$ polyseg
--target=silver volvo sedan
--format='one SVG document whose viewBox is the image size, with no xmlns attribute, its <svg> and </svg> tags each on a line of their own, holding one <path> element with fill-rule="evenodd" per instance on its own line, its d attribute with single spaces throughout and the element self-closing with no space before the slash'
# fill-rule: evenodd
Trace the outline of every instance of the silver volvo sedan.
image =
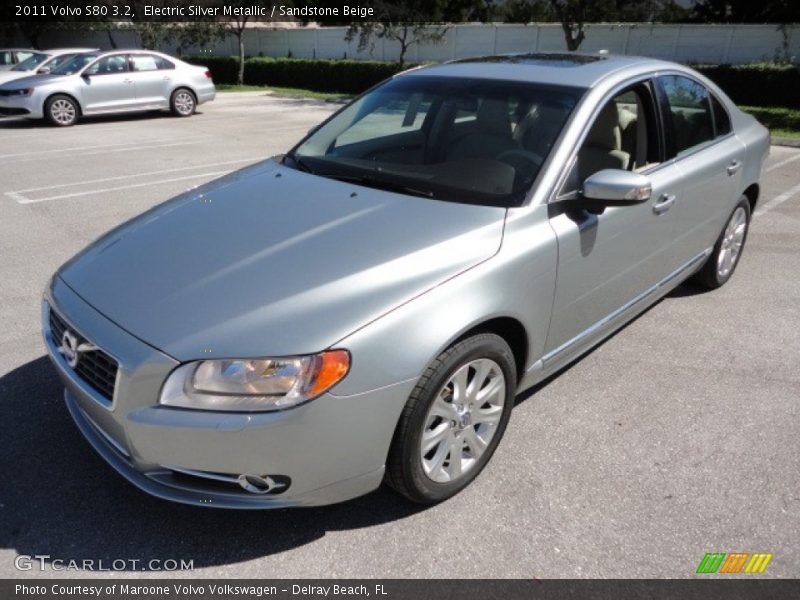
<svg viewBox="0 0 800 600">
<path fill-rule="evenodd" d="M 113 51 L 81 53 L 45 74 L 29 76 L 0 85 L 0 115 L 25 117 L 31 119 L 45 119 L 53 125 L 68 126 L 75 124 L 81 116 L 98 115 L 168 109 L 181 118 L 193 115 L 198 105 L 214 99 L 215 89 L 210 72 L 206 68 L 189 64 L 168 55 L 146 50 L 117 50 Z"/>
<path fill-rule="evenodd" d="M 569 363 L 690 277 L 709 289 L 727 283 L 741 257 L 769 143 L 767 130 L 737 108 L 716 85 L 685 66 L 642 58 L 544 54 L 475 58 L 405 72 L 365 93 L 312 131 L 285 156 L 261 162 L 187 192 L 112 230 L 62 267 L 46 290 L 42 312 L 44 340 L 65 386 L 66 406 L 85 437 L 118 472 L 144 491 L 166 499 L 202 506 L 268 508 L 333 503 L 367 493 L 384 482 L 421 504 L 442 501 L 466 487 L 489 462 L 508 425 L 516 395 Z"/>
</svg>

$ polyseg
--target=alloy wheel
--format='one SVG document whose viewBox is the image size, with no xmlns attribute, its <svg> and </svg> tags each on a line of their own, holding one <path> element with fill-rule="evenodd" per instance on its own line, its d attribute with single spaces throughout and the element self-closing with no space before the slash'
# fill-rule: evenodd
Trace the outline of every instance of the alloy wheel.
<svg viewBox="0 0 800 600">
<path fill-rule="evenodd" d="M 720 278 L 725 278 L 731 273 L 740 255 L 744 241 L 747 227 L 747 215 L 745 209 L 739 206 L 732 215 L 725 230 L 717 259 L 717 273 Z"/>
<path fill-rule="evenodd" d="M 57 99 L 50 105 L 50 114 L 53 120 L 59 124 L 64 125 L 72 123 L 76 117 L 76 109 L 73 103 L 65 99 Z"/>
<path fill-rule="evenodd" d="M 455 481 L 467 474 L 477 463 L 493 439 L 502 416 L 506 395 L 506 381 L 501 367 L 491 359 L 482 358 L 465 363 L 457 369 L 441 389 L 430 406 L 424 421 L 424 428 L 420 443 L 420 452 L 423 471 L 428 478 L 437 483 L 447 483 Z"/>
<path fill-rule="evenodd" d="M 185 116 L 191 114 L 194 109 L 195 102 L 192 94 L 186 91 L 180 91 L 175 95 L 174 104 L 175 110 L 180 114 Z"/>
</svg>

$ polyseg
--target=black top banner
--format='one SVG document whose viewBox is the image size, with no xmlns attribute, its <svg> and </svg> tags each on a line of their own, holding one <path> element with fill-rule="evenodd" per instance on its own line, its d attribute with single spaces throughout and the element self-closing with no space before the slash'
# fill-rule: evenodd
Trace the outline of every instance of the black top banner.
<svg viewBox="0 0 800 600">
<path fill-rule="evenodd" d="M 255 0 L 1 0 L 0 20 L 7 22 L 78 23 L 112 22 L 116 24 L 143 22 L 245 21 L 249 23 L 289 22 L 333 24 L 347 24 L 355 22 L 397 22 L 416 23 L 473 21 L 481 17 L 481 9 L 486 7 L 483 0 L 450 0 L 446 2 L 431 2 L 427 0 L 408 0 L 401 3 L 382 0 L 289 0 L 272 2 Z"/>
</svg>

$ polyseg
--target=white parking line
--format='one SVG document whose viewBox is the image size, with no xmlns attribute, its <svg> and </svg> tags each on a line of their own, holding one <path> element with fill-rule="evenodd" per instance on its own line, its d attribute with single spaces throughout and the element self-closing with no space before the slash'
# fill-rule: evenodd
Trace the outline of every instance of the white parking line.
<svg viewBox="0 0 800 600">
<path fill-rule="evenodd" d="M 146 172 L 139 172 L 131 174 L 90 180 L 76 181 L 76 182 L 29 188 L 5 192 L 8 197 L 21 196 L 26 193 L 32 192 L 94 184 L 133 178 L 140 178 L 155 175 L 207 168 L 249 162 L 255 162 L 259 160 L 264 160 L 266 156 L 259 156 L 219 162 L 168 169 Z"/>
<path fill-rule="evenodd" d="M 760 216 L 794 197 L 796 195 L 800 193 L 800 183 L 790 189 L 775 197 L 759 207 L 753 214 L 754 218 Z"/>
<path fill-rule="evenodd" d="M 768 167 L 767 166 L 766 172 L 770 172 L 782 167 L 795 161 L 800 160 L 800 150 L 797 154 L 789 158 Z"/>
<path fill-rule="evenodd" d="M 140 145 L 145 141 L 137 141 L 133 142 L 129 142 L 78 147 L 72 147 L 67 151 L 71 154 L 85 150 L 89 150 L 115 148 L 126 146 Z M 41 156 L 42 154 L 57 153 L 65 153 L 65 148 L 57 148 L 59 149 L 42 150 L 27 152 L 0 155 L 0 159 L 30 156 Z M 149 144 L 154 144 L 171 143 L 176 140 L 173 138 L 165 138 L 145 142 Z M 199 141 L 206 138 L 200 137 L 195 137 L 183 141 Z"/>
<path fill-rule="evenodd" d="M 100 189 L 94 189 L 85 191 L 46 197 L 42 198 L 28 198 L 16 192 L 6 192 L 6 196 L 10 197 L 20 204 L 31 204 L 38 203 L 60 199 L 70 198 L 124 190 L 193 179 L 208 177 L 212 177 L 228 173 L 228 170 L 223 170 L 165 179 Z"/>
</svg>

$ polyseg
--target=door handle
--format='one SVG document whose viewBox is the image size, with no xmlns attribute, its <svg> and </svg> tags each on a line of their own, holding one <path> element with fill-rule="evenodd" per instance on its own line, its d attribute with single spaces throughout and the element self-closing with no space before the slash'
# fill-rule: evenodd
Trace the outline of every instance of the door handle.
<svg viewBox="0 0 800 600">
<path fill-rule="evenodd" d="M 664 193 L 659 199 L 653 206 L 653 211 L 656 215 L 660 215 L 668 211 L 672 206 L 675 202 L 677 196 Z"/>
<path fill-rule="evenodd" d="M 130 79 L 125 79 L 123 82 L 126 84 L 130 84 L 134 82 Z"/>
<path fill-rule="evenodd" d="M 727 166 L 726 170 L 729 176 L 733 175 L 742 167 L 742 163 L 736 160 L 732 160 L 728 166 Z"/>
<path fill-rule="evenodd" d="M 169 76 L 164 76 L 163 79 L 163 81 L 171 81 L 171 77 Z"/>
</svg>

